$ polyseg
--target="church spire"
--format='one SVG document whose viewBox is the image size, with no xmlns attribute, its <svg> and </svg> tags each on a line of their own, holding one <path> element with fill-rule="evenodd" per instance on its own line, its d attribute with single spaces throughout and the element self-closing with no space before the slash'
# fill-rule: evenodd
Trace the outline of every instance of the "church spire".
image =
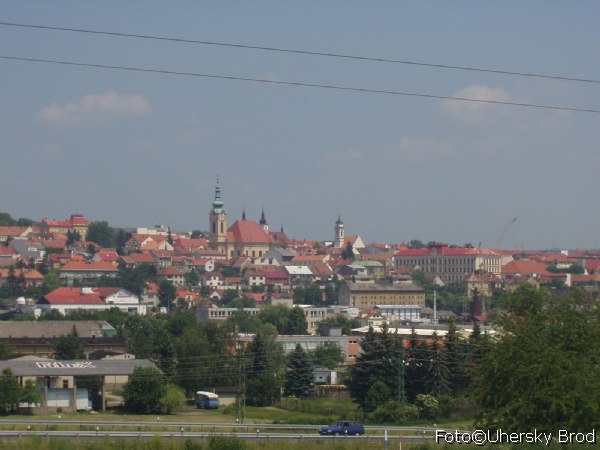
<svg viewBox="0 0 600 450">
<path fill-rule="evenodd" d="M 263 228 L 265 231 L 268 231 L 268 225 L 266 220 L 264 211 L 264 207 L 263 206 L 261 214 L 261 218 L 259 222 L 260 226 L 261 224 Z"/>
<path fill-rule="evenodd" d="M 223 210 L 224 203 L 221 198 L 221 191 L 219 183 L 219 178 L 217 174 L 217 176 L 215 188 L 215 197 L 212 203 L 212 210 L 216 213 L 218 213 L 225 212 L 224 208 Z"/>
</svg>

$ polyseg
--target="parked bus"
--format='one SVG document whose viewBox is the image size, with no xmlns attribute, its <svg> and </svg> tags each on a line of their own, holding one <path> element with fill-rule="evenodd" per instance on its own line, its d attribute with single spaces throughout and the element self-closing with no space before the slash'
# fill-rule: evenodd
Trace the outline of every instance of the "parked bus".
<svg viewBox="0 0 600 450">
<path fill-rule="evenodd" d="M 204 391 L 196 391 L 196 397 L 195 401 L 197 409 L 215 409 L 219 407 L 219 399 L 218 395 L 212 392 Z"/>
</svg>

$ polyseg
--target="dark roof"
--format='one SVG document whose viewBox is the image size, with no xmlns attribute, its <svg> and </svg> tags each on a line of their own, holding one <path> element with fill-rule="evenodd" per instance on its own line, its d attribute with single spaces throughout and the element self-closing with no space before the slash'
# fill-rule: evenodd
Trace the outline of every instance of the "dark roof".
<svg viewBox="0 0 600 450">
<path fill-rule="evenodd" d="M 15 376 L 74 376 L 109 375 L 130 375 L 136 367 L 153 368 L 159 370 L 151 361 L 144 359 L 104 360 L 72 360 L 60 361 L 41 358 L 38 360 L 12 360 L 0 361 L 0 372 L 7 368 L 10 369 Z"/>
<path fill-rule="evenodd" d="M 80 338 L 102 337 L 105 332 L 115 332 L 114 328 L 106 321 L 90 321 L 24 321 L 4 322 L 0 327 L 0 338 L 17 338 L 21 337 L 36 338 L 44 337 L 48 338 L 66 335 L 72 332 L 74 325 Z"/>
</svg>

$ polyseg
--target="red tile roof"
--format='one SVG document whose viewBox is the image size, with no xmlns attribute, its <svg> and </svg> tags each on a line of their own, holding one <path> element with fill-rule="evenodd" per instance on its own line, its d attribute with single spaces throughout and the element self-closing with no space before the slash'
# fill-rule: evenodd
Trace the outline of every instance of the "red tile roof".
<svg viewBox="0 0 600 450">
<path fill-rule="evenodd" d="M 600 273 L 600 260 L 586 260 L 585 263 L 585 269 L 590 273 Z"/>
<path fill-rule="evenodd" d="M 105 303 L 97 293 L 82 293 L 82 290 L 79 288 L 61 287 L 43 296 L 41 302 L 56 305 L 72 305 L 76 304 L 87 305 L 93 304 L 100 305 L 104 305 Z"/>
<path fill-rule="evenodd" d="M 178 269 L 174 267 L 170 266 L 171 267 L 166 267 L 160 270 L 161 271 L 157 274 L 160 276 L 181 276 L 185 275 Z"/>
<path fill-rule="evenodd" d="M 28 229 L 28 227 L 10 226 L 0 226 L 0 236 L 7 236 L 18 237 Z"/>
<path fill-rule="evenodd" d="M 69 261 L 60 269 L 63 271 L 107 271 L 118 272 L 118 265 L 112 262 L 98 261 L 100 262 L 86 261 Z"/>
<path fill-rule="evenodd" d="M 13 274 L 17 277 L 23 276 L 25 280 L 43 280 L 44 276 L 38 271 L 34 269 L 28 269 L 21 271 L 21 269 L 15 269 Z M 0 269 L 0 279 L 7 279 L 9 275 L 9 269 Z"/>
<path fill-rule="evenodd" d="M 268 244 L 272 243 L 272 236 L 259 224 L 250 220 L 237 220 L 227 231 L 227 241 L 231 243 L 254 243 L 256 244 L 261 243 Z"/>
<path fill-rule="evenodd" d="M 423 256 L 437 255 L 446 256 L 476 256 L 480 255 L 491 256 L 498 256 L 498 254 L 493 250 L 481 248 L 463 247 L 436 246 L 432 247 L 415 249 L 408 249 L 399 251 L 394 255 L 399 257 L 406 256 L 416 256 L 414 257 Z"/>
<path fill-rule="evenodd" d="M 536 262 L 529 260 L 513 260 L 508 263 L 501 268 L 502 275 L 531 275 L 535 274 L 545 276 L 551 275 L 546 271 L 546 265 L 541 263 Z"/>
<path fill-rule="evenodd" d="M 106 250 L 98 252 L 95 254 L 103 261 L 109 261 L 114 262 L 118 261 L 119 257 L 119 255 L 113 250 Z"/>
</svg>

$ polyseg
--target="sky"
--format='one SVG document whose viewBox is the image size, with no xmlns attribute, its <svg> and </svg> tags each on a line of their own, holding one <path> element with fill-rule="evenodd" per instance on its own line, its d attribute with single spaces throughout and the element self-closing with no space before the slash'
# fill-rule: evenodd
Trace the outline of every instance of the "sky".
<svg viewBox="0 0 600 450">
<path fill-rule="evenodd" d="M 65 219 L 76 212 L 119 228 L 162 224 L 176 230 L 206 230 L 217 175 L 230 224 L 242 217 L 259 220 L 262 207 L 272 230 L 282 227 L 290 239 L 332 240 L 338 215 L 348 235 L 357 234 L 366 242 L 400 243 L 415 239 L 516 249 L 599 248 L 600 113 L 576 109 L 600 110 L 600 1 L 483 1 L 174 1 L 5 1 L 0 16 L 0 210 L 17 217 Z M 7 23 L 170 38 L 153 39 L 14 26 Z M 10 57 L 145 69 L 127 70 L 5 59 Z M 543 75 L 520 76 L 477 70 L 458 70 L 439 65 Z M 487 101 L 571 108 L 575 110 L 512 106 Z M 308 53 L 258 50 L 250 46 L 303 51 Z M 364 57 L 368 59 L 315 55 L 310 52 Z M 484 100 L 480 103 L 452 100 L 447 97 Z M 590 83 L 553 77 L 587 79 Z"/>
</svg>

